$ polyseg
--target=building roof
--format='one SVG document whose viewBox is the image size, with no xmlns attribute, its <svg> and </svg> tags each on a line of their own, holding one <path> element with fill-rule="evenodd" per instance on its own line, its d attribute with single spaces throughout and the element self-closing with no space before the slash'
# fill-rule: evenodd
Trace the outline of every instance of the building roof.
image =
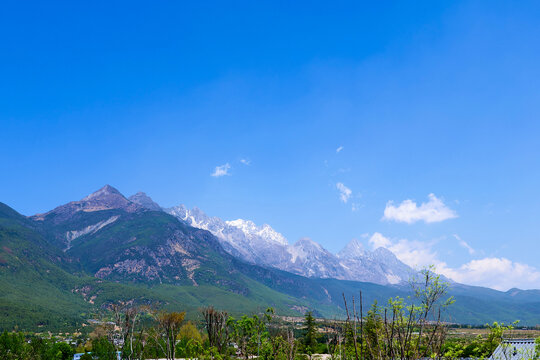
<svg viewBox="0 0 540 360">
<path fill-rule="evenodd" d="M 501 343 L 496 349 L 490 358 L 492 360 L 524 360 L 533 359 L 535 356 L 535 339 L 504 339 Z"/>
</svg>

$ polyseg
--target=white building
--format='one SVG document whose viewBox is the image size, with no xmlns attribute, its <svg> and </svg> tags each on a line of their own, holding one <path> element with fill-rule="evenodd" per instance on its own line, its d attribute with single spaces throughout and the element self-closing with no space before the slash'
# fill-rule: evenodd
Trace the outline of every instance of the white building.
<svg viewBox="0 0 540 360">
<path fill-rule="evenodd" d="M 496 349 L 490 358 L 490 360 L 526 360 L 535 359 L 535 339 L 504 339 L 501 343 Z"/>
</svg>

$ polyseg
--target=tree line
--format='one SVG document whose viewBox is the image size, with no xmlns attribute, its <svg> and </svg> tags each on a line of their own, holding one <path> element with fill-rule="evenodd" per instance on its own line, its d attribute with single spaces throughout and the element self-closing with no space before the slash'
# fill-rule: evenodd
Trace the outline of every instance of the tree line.
<svg viewBox="0 0 540 360">
<path fill-rule="evenodd" d="M 75 352 L 83 352 L 81 360 L 116 360 L 119 352 L 125 360 L 193 358 L 202 359 L 247 359 L 254 358 L 284 360 L 311 359 L 314 354 L 326 353 L 331 359 L 350 360 L 414 360 L 422 358 L 444 358 L 449 359 L 469 357 L 484 358 L 489 357 L 512 326 L 494 323 L 488 336 L 471 339 L 448 339 L 448 324 L 443 321 L 445 310 L 454 303 L 452 298 L 446 298 L 448 286 L 431 268 L 421 271 L 421 278 L 411 280 L 412 294 L 409 298 L 391 298 L 384 306 L 374 302 L 365 312 L 360 292 L 357 297 L 343 297 L 346 319 L 332 321 L 316 319 L 312 312 L 307 311 L 301 325 L 279 320 L 271 307 L 262 313 L 235 317 L 211 306 L 199 310 L 200 323 L 186 322 L 186 313 L 161 311 L 129 302 L 112 304 L 109 308 L 107 315 L 93 330 L 88 341 L 77 348 L 64 342 L 32 336 L 27 336 L 19 332 L 5 332 L 0 335 L 0 359 L 71 360 Z"/>
</svg>

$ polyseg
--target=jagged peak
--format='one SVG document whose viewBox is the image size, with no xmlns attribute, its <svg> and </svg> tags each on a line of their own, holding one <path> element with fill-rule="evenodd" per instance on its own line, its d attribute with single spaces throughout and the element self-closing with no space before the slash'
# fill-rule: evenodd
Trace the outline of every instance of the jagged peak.
<svg viewBox="0 0 540 360">
<path fill-rule="evenodd" d="M 202 210 L 196 206 L 194 206 L 189 212 L 194 216 L 199 219 L 209 219 L 210 217 Z"/>
<path fill-rule="evenodd" d="M 151 197 L 149 197 L 146 193 L 142 192 L 137 192 L 137 193 L 129 197 L 128 200 L 133 202 L 147 209 L 156 211 L 160 211 L 161 209 L 160 205 L 153 201 Z"/>
<path fill-rule="evenodd" d="M 140 191 L 130 196 L 129 198 L 139 197 L 144 198 L 151 198 L 144 192 Z"/>
<path fill-rule="evenodd" d="M 322 250 L 324 250 L 324 248 L 318 243 L 312 240 L 312 239 L 308 237 L 304 237 L 299 239 L 294 243 L 293 247 L 301 247 L 306 248 L 304 247 L 316 248 Z"/>
<path fill-rule="evenodd" d="M 337 255 L 341 258 L 355 258 L 362 257 L 366 255 L 366 251 L 364 248 L 363 244 L 357 239 L 352 239 Z"/>
<path fill-rule="evenodd" d="M 395 254 L 390 250 L 384 247 L 379 247 L 373 251 L 373 254 L 377 255 L 381 255 L 389 257 L 396 258 Z"/>
<path fill-rule="evenodd" d="M 353 238 L 341 252 L 354 255 L 350 257 L 336 255 L 326 249 L 320 244 L 309 238 L 300 238 L 293 244 L 289 244 L 286 238 L 265 223 L 259 227 L 254 221 L 239 218 L 234 220 L 224 221 L 216 217 L 209 217 L 196 207 L 190 210 L 183 205 L 165 209 L 165 211 L 185 221 L 191 226 L 207 230 L 214 234 L 220 241 L 227 252 L 246 261 L 261 265 L 274 267 L 297 274 L 312 277 L 331 277 L 341 279 L 374 282 L 380 284 L 394 283 L 408 278 L 407 266 L 401 262 L 386 249 L 382 249 L 375 253 L 365 249 L 360 241 Z"/>
<path fill-rule="evenodd" d="M 404 265 L 392 251 L 388 249 L 383 247 L 379 247 L 372 252 L 372 256 L 380 261 L 395 263 L 401 263 Z"/>
<path fill-rule="evenodd" d="M 288 241 L 283 235 L 275 230 L 268 224 L 264 224 L 260 227 L 250 220 L 238 219 L 236 220 L 226 221 L 225 223 L 230 226 L 238 228 L 248 236 L 258 236 L 262 238 L 267 242 L 277 243 L 284 246 L 288 246 Z"/>
<path fill-rule="evenodd" d="M 124 198 L 126 198 L 118 190 L 110 185 L 107 184 L 98 190 L 90 194 L 81 200 L 86 201 L 96 199 L 97 199 L 104 196 L 113 195 L 118 195 Z"/>
<path fill-rule="evenodd" d="M 227 224 L 233 226 L 237 227 L 243 229 L 241 228 L 257 229 L 257 227 L 255 223 L 253 221 L 249 220 L 239 219 L 234 220 L 226 221 Z"/>
<path fill-rule="evenodd" d="M 178 211 L 184 211 L 184 212 L 188 211 L 187 207 L 183 204 L 179 204 L 181 205 L 172 206 L 174 207 L 169 208 L 169 210 Z"/>
<path fill-rule="evenodd" d="M 142 207 L 136 203 L 132 202 L 127 199 L 115 188 L 109 185 L 102 186 L 103 187 L 78 201 L 73 201 L 55 208 L 47 213 L 34 215 L 33 219 L 38 220 L 42 220 L 50 214 L 56 214 L 55 222 L 59 223 L 72 217 L 76 213 L 80 211 L 90 212 L 97 211 L 115 209 L 122 209 L 128 212 L 134 212 L 140 210 Z"/>
</svg>

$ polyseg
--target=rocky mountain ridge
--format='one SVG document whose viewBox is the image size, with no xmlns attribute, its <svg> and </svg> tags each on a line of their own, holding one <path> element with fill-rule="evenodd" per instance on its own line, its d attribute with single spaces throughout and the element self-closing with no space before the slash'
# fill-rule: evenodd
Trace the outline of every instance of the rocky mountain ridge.
<svg viewBox="0 0 540 360">
<path fill-rule="evenodd" d="M 311 239 L 304 238 L 291 245 L 285 237 L 267 224 L 260 226 L 249 220 L 241 219 L 226 221 L 216 217 L 210 217 L 198 208 L 188 209 L 183 205 L 164 209 L 143 192 L 139 192 L 127 198 L 112 186 L 108 185 L 78 201 L 74 201 L 58 207 L 44 214 L 39 214 L 30 218 L 35 221 L 47 223 L 57 241 L 57 245 L 65 251 L 72 249 L 79 239 L 89 234 L 94 234 L 116 222 L 121 215 L 118 211 L 134 214 L 141 211 L 153 211 L 172 215 L 192 227 L 208 231 L 216 237 L 223 249 L 234 257 L 252 264 L 269 267 L 312 278 L 329 278 L 368 282 L 384 285 L 405 283 L 414 272 L 411 268 L 399 261 L 391 251 L 381 248 L 374 251 L 365 250 L 359 241 L 353 239 L 339 254 L 333 254 Z M 141 261 L 129 260 L 133 268 L 140 267 Z M 104 269 L 100 274 L 105 274 L 108 270 Z"/>
<path fill-rule="evenodd" d="M 198 208 L 188 209 L 183 205 L 174 207 L 163 210 L 192 226 L 207 230 L 217 237 L 226 251 L 251 263 L 259 265 L 268 266 L 300 275 L 310 277 L 372 282 L 379 284 L 396 284 L 408 281 L 414 270 L 403 263 L 389 250 L 380 248 L 372 252 L 364 249 L 359 241 L 354 239 L 338 254 L 333 254 L 311 239 L 304 238 L 291 245 L 284 236 L 266 224 L 259 227 L 251 221 L 241 219 L 230 221 L 225 221 L 219 218 L 208 216 Z"/>
</svg>

